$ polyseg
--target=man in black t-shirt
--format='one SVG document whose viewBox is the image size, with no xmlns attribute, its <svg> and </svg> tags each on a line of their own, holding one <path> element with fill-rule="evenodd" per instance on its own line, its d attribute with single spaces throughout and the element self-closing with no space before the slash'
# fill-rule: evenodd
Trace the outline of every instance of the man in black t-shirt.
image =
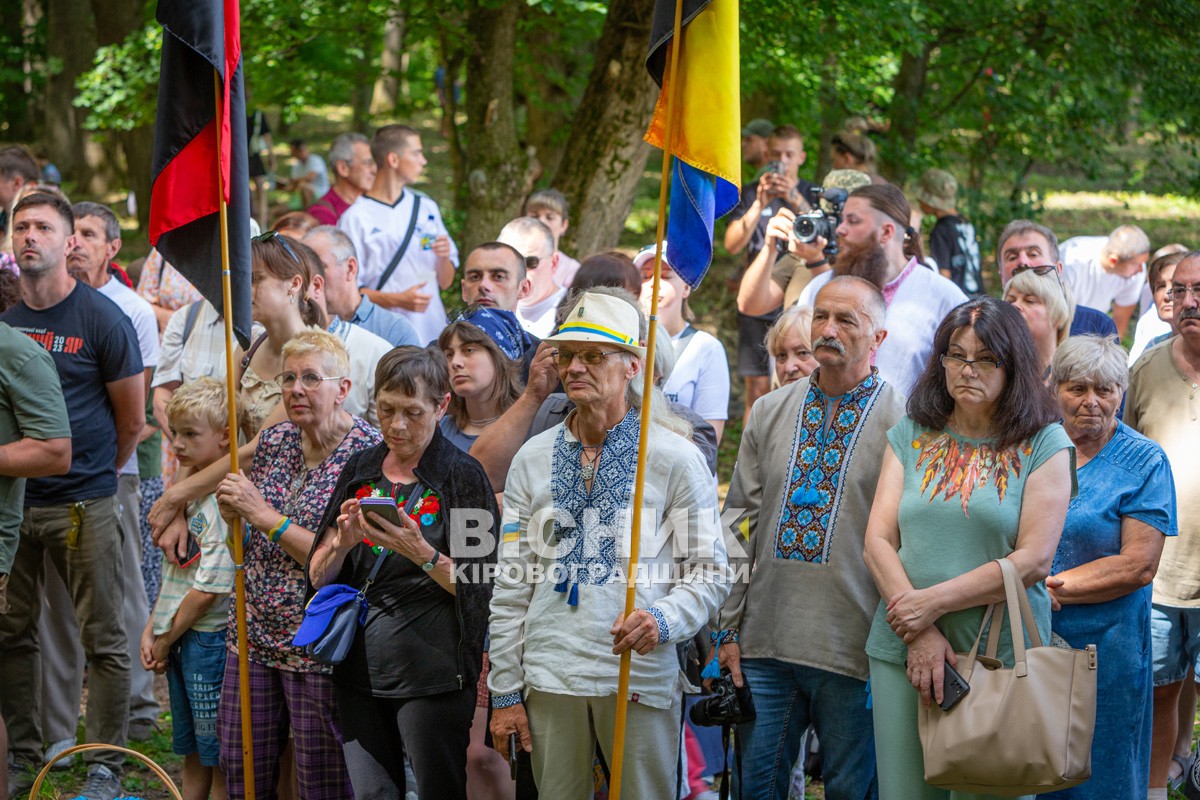
<svg viewBox="0 0 1200 800">
<path fill-rule="evenodd" d="M 786 207 L 798 213 L 809 211 L 816 202 L 816 185 L 798 177 L 798 171 L 807 158 L 801 133 L 794 126 L 782 125 L 773 130 L 768 141 L 768 150 L 772 161 L 759 179 L 743 187 L 740 202 L 731 213 L 724 237 L 724 246 L 732 255 L 746 251 L 743 267 L 751 262 L 762 248 L 766 240 L 766 228 L 770 219 L 779 209 Z M 778 316 L 780 308 L 756 317 L 738 313 L 738 372 L 745 380 L 744 425 L 755 400 L 770 390 L 769 361 L 764 342 L 767 330 Z"/>
<path fill-rule="evenodd" d="M 957 182 L 953 175 L 943 170 L 929 169 L 922 175 L 917 188 L 917 198 L 923 214 L 934 214 L 938 218 L 929 236 L 930 254 L 935 261 L 940 274 L 954 282 L 969 297 L 976 297 L 985 293 L 982 276 L 981 259 L 976 232 L 972 224 L 956 212 Z"/>
<path fill-rule="evenodd" d="M 0 705 L 10 728 L 10 745 L 17 767 L 9 773 L 19 786 L 29 778 L 24 768 L 40 766 L 44 754 L 36 699 L 39 653 L 37 631 L 45 553 L 64 576 L 75 608 L 49 608 L 49 614 L 76 614 L 89 670 L 86 741 L 123 746 L 126 740 L 130 686 L 130 664 L 122 608 L 125 582 L 120 535 L 116 520 L 117 467 L 132 455 L 145 420 L 143 366 L 133 324 L 115 303 L 67 273 L 66 256 L 74 244 L 74 220 L 70 206 L 57 196 L 35 192 L 21 200 L 13 210 L 13 250 L 20 268 L 22 300 L 0 318 L 47 349 L 54 361 L 62 387 L 73 443 L 71 470 L 65 475 L 27 481 L 19 546 L 9 581 L 9 614 L 0 617 Z M 113 800 L 121 791 L 119 776 L 124 757 L 118 752 L 85 753 L 90 771 L 80 796 L 89 800 Z"/>
</svg>

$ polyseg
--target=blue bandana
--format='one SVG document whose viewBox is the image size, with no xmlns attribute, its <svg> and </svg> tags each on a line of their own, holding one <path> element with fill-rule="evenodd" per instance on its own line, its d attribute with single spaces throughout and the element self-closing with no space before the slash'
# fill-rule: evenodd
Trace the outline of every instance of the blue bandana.
<svg viewBox="0 0 1200 800">
<path fill-rule="evenodd" d="M 527 334 L 521 326 L 515 314 L 509 311 L 480 306 L 459 318 L 476 326 L 489 336 L 509 359 L 518 360 L 529 346 L 530 342 Z"/>
</svg>

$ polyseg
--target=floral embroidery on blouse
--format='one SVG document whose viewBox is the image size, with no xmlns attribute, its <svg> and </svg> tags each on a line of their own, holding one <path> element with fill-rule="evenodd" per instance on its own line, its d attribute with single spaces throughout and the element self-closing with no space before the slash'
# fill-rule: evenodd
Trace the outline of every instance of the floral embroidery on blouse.
<svg viewBox="0 0 1200 800">
<path fill-rule="evenodd" d="M 292 641 L 303 617 L 306 583 L 303 566 L 254 527 L 247 525 L 249 536 L 244 558 L 246 581 L 248 649 L 251 660 L 266 666 L 293 672 L 330 672 L 331 668 L 312 662 Z M 355 416 L 352 427 L 339 445 L 322 463 L 310 470 L 305 468 L 299 428 L 288 421 L 263 430 L 249 476 L 267 502 L 282 514 L 291 517 L 295 524 L 314 532 L 320 523 L 344 465 L 355 452 L 375 446 L 382 440 L 380 434 L 365 421 Z M 231 651 L 238 647 L 233 604 L 231 604 L 228 640 Z"/>
</svg>

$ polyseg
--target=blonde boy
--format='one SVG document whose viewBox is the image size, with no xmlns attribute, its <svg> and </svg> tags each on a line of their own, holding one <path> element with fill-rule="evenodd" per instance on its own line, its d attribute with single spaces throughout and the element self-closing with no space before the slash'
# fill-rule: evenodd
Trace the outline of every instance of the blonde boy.
<svg viewBox="0 0 1200 800">
<path fill-rule="evenodd" d="M 524 207 L 523 214 L 537 219 L 545 224 L 553 234 L 555 250 L 559 257 L 553 279 L 558 286 L 568 288 L 572 285 L 575 275 L 581 263 L 560 251 L 559 244 L 561 237 L 569 227 L 569 212 L 567 200 L 561 192 L 552 188 L 535 191 L 527 199 Z"/>
<path fill-rule="evenodd" d="M 140 650 L 144 668 L 167 674 L 173 724 L 173 751 L 184 757 L 183 790 L 184 800 L 206 800 L 210 794 L 216 800 L 227 798 L 224 778 L 218 764 L 217 712 L 226 663 L 225 635 L 229 596 L 234 584 L 234 567 L 226 543 L 228 528 L 219 513 L 215 496 L 211 494 L 186 507 L 189 537 L 199 548 L 191 548 L 190 561 L 181 565 L 168 558 L 163 563 L 162 587 L 150 619 L 142 633 Z M 201 470 L 229 452 L 229 433 L 226 421 L 226 394 L 224 384 L 210 377 L 202 377 L 177 389 L 165 407 L 179 464 Z"/>
</svg>

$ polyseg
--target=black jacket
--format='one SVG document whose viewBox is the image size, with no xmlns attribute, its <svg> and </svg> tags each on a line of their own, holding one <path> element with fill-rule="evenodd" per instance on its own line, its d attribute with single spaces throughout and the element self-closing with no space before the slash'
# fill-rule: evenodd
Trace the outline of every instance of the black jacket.
<svg viewBox="0 0 1200 800">
<path fill-rule="evenodd" d="M 448 525 L 452 521 L 454 509 L 481 509 L 490 513 L 493 521 L 489 532 L 493 543 L 484 556 L 468 558 L 444 552 L 454 558 L 456 567 L 466 566 L 468 582 L 456 584 L 455 599 L 462 636 L 459 651 L 464 677 L 463 686 L 473 687 L 478 680 L 481 667 L 484 638 L 488 622 L 493 577 L 488 570 L 496 561 L 495 537 L 500 525 L 500 514 L 491 485 L 481 465 L 453 444 L 435 427 L 433 437 L 414 470 L 417 479 L 439 496 Z M 382 443 L 374 447 L 356 452 L 345 465 L 330 499 L 319 532 L 336 526 L 342 503 L 354 496 L 359 487 L 382 480 L 382 464 L 388 453 L 387 445 Z M 320 540 L 319 535 L 313 544 L 313 552 Z"/>
</svg>

